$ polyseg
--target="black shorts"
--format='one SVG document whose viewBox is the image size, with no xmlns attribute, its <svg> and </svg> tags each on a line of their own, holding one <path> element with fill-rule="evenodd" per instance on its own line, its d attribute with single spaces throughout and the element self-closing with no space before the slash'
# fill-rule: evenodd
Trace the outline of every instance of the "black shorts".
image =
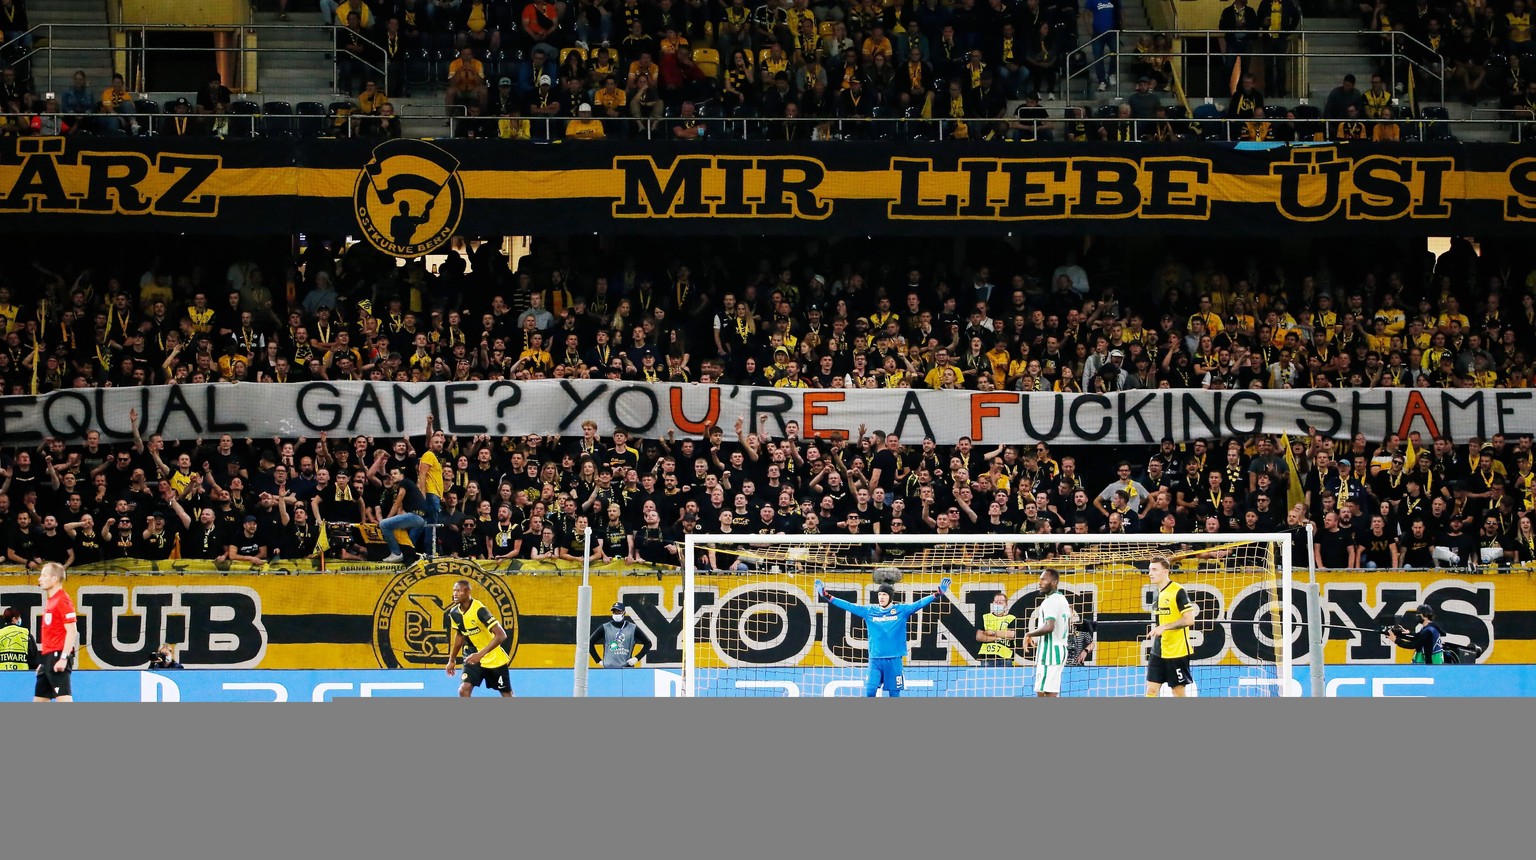
<svg viewBox="0 0 1536 860">
<path fill-rule="evenodd" d="M 1192 680 L 1189 657 L 1165 658 L 1153 652 L 1149 657 L 1146 679 L 1148 683 L 1163 684 L 1176 688 L 1189 685 Z"/>
<path fill-rule="evenodd" d="M 462 683 L 467 684 L 473 688 L 483 684 L 486 688 L 501 692 L 511 692 L 509 672 L 509 666 L 504 666 L 493 668 L 486 668 L 478 664 L 467 664 L 465 668 Z"/>
<path fill-rule="evenodd" d="M 34 694 L 35 698 L 54 699 L 66 696 L 73 696 L 71 678 L 73 666 L 73 655 L 68 659 L 65 670 L 56 673 L 54 666 L 60 656 L 60 652 L 49 652 L 41 655 L 37 671 L 37 677 Z"/>
</svg>

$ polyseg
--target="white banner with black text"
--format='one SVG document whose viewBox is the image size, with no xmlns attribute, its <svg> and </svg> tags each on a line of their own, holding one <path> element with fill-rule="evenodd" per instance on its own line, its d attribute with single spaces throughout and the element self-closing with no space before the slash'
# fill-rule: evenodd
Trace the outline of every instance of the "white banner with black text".
<svg viewBox="0 0 1536 860">
<path fill-rule="evenodd" d="M 21 446 L 51 437 L 76 441 L 94 429 L 109 443 L 131 439 L 130 411 L 137 412 L 140 434 L 175 441 L 214 438 L 224 433 L 243 438 L 420 435 L 430 414 L 437 428 L 453 435 L 578 435 L 585 420 L 594 421 L 604 436 L 621 429 L 636 438 L 698 437 L 717 424 L 731 436 L 737 419 L 774 437 L 847 438 L 861 426 L 915 442 L 927 437 L 947 446 L 966 436 L 980 444 L 1050 443 L 1120 445 L 1315 431 L 1332 438 L 1346 438 L 1358 432 L 1373 440 L 1417 430 L 1427 440 L 1444 435 L 1455 441 L 1536 432 L 1536 389 L 1488 389 L 1130 390 L 1105 395 L 917 390 L 831 390 L 590 380 L 415 383 L 363 382 L 248 383 L 61 390 L 42 395 L 0 397 L 0 445 Z"/>
</svg>

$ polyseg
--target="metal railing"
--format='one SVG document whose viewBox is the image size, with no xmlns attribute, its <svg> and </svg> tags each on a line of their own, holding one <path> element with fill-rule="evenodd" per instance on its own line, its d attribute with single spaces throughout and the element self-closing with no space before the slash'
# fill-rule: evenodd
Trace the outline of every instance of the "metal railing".
<svg viewBox="0 0 1536 860">
<path fill-rule="evenodd" d="M 59 136 L 78 134 L 108 138 L 170 136 L 170 123 L 178 119 L 189 120 L 186 137 L 253 138 L 346 138 L 367 136 L 365 127 L 381 118 L 376 114 L 344 113 L 329 110 L 329 106 L 316 102 L 327 108 L 326 113 L 270 113 L 263 111 L 244 113 L 194 113 L 178 114 L 171 112 L 140 113 L 136 110 L 79 112 L 38 110 L 17 114 L 0 114 L 0 128 L 12 122 L 20 125 L 22 134 L 40 133 L 30 129 L 35 121 L 43 130 L 40 136 Z M 398 118 L 415 122 L 434 122 L 440 125 L 454 117 L 463 118 L 465 108 L 453 105 L 447 113 L 414 115 Z"/>
<path fill-rule="evenodd" d="M 154 86 L 148 79 L 148 63 L 150 55 L 186 53 L 234 55 L 238 78 L 229 82 L 232 90 L 260 92 L 260 64 L 251 69 L 252 80 L 245 79 L 249 60 L 267 54 L 324 54 L 334 61 L 336 38 L 344 27 L 321 25 L 330 35 L 330 45 L 324 48 L 270 48 L 261 46 L 259 37 L 262 32 L 285 32 L 312 31 L 316 25 L 289 24 L 65 24 L 45 23 L 35 25 L 23 34 L 8 34 L 7 44 L 29 35 L 34 45 L 17 59 L 42 67 L 46 87 L 33 86 L 35 90 L 56 92 L 65 89 L 57 75 L 71 76 L 75 69 L 56 69 L 55 56 L 58 52 L 104 53 L 111 56 L 111 67 L 121 70 L 134 92 L 162 91 L 167 88 Z M 150 47 L 149 34 L 163 32 L 210 32 L 235 34 L 235 45 L 220 47 Z M 55 32 L 70 30 L 104 30 L 137 38 L 137 44 L 90 46 L 58 46 L 54 37 Z M 384 47 L 363 34 L 357 34 L 360 42 L 378 59 L 376 63 L 365 57 L 357 58 L 367 70 L 379 76 L 380 89 L 387 93 L 391 72 Z M 331 62 L 331 92 L 340 92 L 338 63 Z"/>
<path fill-rule="evenodd" d="M 951 140 L 958 124 L 965 123 L 971 140 L 980 139 L 987 129 L 1004 131 L 1003 138 L 1031 140 L 1067 140 L 1067 129 L 1082 122 L 1089 140 L 1136 143 L 1156 138 L 1161 125 L 1174 132 L 1176 139 L 1188 141 L 1310 144 L 1336 141 L 1339 118 L 1253 119 L 1216 118 L 1016 117 L 964 119 L 703 117 L 696 120 L 705 133 L 689 137 L 716 140 L 827 142 L 843 140 Z M 187 136 L 199 137 L 216 136 L 235 138 L 336 138 L 371 137 L 379 115 L 358 113 L 225 113 L 203 114 L 37 111 L 19 115 L 0 115 L 0 123 L 18 121 L 26 134 L 34 119 L 46 130 L 68 125 L 68 132 L 106 136 L 167 135 L 168 122 L 181 116 L 191 121 Z M 1455 131 L 1482 130 L 1508 132 L 1516 143 L 1536 134 L 1536 113 L 1526 110 L 1483 110 L 1498 117 L 1358 119 L 1367 132 L 1382 124 L 1397 124 L 1403 140 L 1455 141 Z M 447 127 L 446 137 L 465 136 L 465 123 L 475 123 L 483 138 L 504 138 L 504 123 L 527 124 L 528 139 L 535 141 L 572 139 L 565 133 L 570 117 L 471 117 L 455 105 L 440 112 L 395 114 L 401 125 Z M 601 117 L 605 140 L 671 140 L 685 146 L 689 141 L 672 132 L 680 118 Z M 1243 137 L 1250 122 L 1258 122 L 1276 134 L 1256 142 Z M 1287 126 L 1297 131 L 1293 138 L 1282 133 Z M 799 131 L 791 137 L 784 129 L 791 127 Z"/>
<path fill-rule="evenodd" d="M 1018 131 L 1015 138 L 1064 140 L 1066 128 L 1083 122 L 1090 140 L 1121 141 L 1114 132 L 1128 122 L 1134 124 L 1129 143 L 1140 142 L 1164 123 L 1189 140 L 1212 142 L 1246 142 L 1242 134 L 1250 119 L 1219 117 L 1136 118 L 1124 119 L 1086 114 L 1081 117 L 1021 117 L 908 119 L 884 117 L 864 118 L 780 118 L 704 116 L 694 118 L 703 135 L 691 130 L 687 138 L 673 133 L 682 118 L 597 117 L 604 127 L 604 140 L 674 140 L 685 146 L 691 139 L 814 142 L 848 140 L 952 140 L 958 124 L 967 126 L 966 140 L 980 140 L 988 130 Z M 1404 140 L 1456 140 L 1443 131 L 1448 128 L 1464 129 L 1508 130 L 1509 120 L 1468 118 L 1425 119 L 1421 118 L 1361 118 L 1357 120 L 1366 129 L 1368 141 L 1377 125 L 1396 124 Z M 512 120 L 515 128 L 527 123 L 528 140 L 570 140 L 564 131 L 571 117 L 474 117 L 455 115 L 447 117 L 448 137 L 464 136 L 464 123 L 472 123 L 485 132 L 476 136 L 487 138 L 503 137 L 503 123 Z M 1341 118 L 1258 119 L 1278 133 L 1287 125 L 1305 134 L 1322 134 L 1322 142 L 1334 141 Z M 399 114 L 402 123 L 443 122 L 442 114 Z M 1315 138 L 1298 136 L 1292 142 L 1300 144 L 1319 142 Z M 371 117 L 353 114 L 353 122 L 365 122 Z M 1287 143 L 1278 137 L 1259 142 Z M 1532 131 L 1517 125 L 1517 134 Z M 1101 126 L 1109 132 L 1102 137 L 1097 132 Z M 785 128 L 798 130 L 792 137 Z"/>
<path fill-rule="evenodd" d="M 1136 62 L 1142 56 L 1133 49 L 1142 37 L 1168 36 L 1171 44 L 1163 56 L 1187 69 L 1192 65 L 1200 71 L 1201 91 L 1209 91 L 1217 60 L 1226 76 L 1233 72 L 1226 60 L 1240 56 L 1244 62 L 1254 59 L 1283 61 L 1292 98 L 1306 99 L 1311 93 L 1309 61 L 1320 59 L 1348 59 L 1368 63 L 1377 59 L 1387 61 L 1381 72 L 1396 93 L 1400 71 L 1411 69 L 1423 80 L 1433 83 L 1438 93 L 1437 101 L 1444 102 L 1445 76 L 1420 62 L 1414 54 L 1433 55 L 1432 49 L 1402 31 L 1328 31 L 1298 30 L 1253 32 L 1246 35 L 1250 46 L 1257 49 L 1267 39 L 1284 37 L 1294 49 L 1282 51 L 1247 50 L 1237 54 L 1219 50 L 1217 39 L 1232 35 L 1221 30 L 1117 30 L 1098 35 L 1067 52 L 1056 91 L 1066 97 L 1074 81 L 1083 78 L 1085 88 L 1093 85 L 1090 75 L 1097 72 L 1102 64 Z M 1313 50 L 1311 38 L 1315 36 L 1353 36 L 1375 46 L 1375 50 Z M 1116 97 L 1122 95 L 1119 75 L 1108 76 Z M 1094 46 L 1102 41 L 1107 47 L 1103 56 L 1091 58 Z M 1209 97 L 1226 99 L 1225 80 Z M 1187 94 L 1190 89 L 1187 74 L 1179 74 Z M 1191 40 L 1204 41 L 1204 47 L 1190 47 Z M 1273 91 L 1272 82 L 1265 85 Z"/>
</svg>

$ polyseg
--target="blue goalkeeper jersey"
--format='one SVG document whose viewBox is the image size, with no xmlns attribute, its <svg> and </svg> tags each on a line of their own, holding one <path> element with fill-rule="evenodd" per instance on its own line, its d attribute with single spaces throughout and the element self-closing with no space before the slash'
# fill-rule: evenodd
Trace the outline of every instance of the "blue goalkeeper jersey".
<svg viewBox="0 0 1536 860">
<path fill-rule="evenodd" d="M 938 595 L 930 595 L 914 602 L 903 604 L 893 604 L 883 609 L 873 605 L 858 605 L 829 595 L 829 604 L 865 620 L 868 634 L 870 660 L 907 657 L 908 651 L 907 620 L 914 614 L 933 602 Z"/>
</svg>

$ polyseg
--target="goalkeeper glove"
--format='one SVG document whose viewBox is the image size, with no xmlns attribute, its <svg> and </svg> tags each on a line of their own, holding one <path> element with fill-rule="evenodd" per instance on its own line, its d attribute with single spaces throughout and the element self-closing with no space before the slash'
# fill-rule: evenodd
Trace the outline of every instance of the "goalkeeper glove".
<svg viewBox="0 0 1536 860">
<path fill-rule="evenodd" d="M 938 591 L 947 592 L 951 584 L 951 580 L 948 576 L 940 580 Z"/>
<path fill-rule="evenodd" d="M 827 596 L 823 580 L 817 579 L 813 582 L 817 598 L 826 598 Z"/>
</svg>

